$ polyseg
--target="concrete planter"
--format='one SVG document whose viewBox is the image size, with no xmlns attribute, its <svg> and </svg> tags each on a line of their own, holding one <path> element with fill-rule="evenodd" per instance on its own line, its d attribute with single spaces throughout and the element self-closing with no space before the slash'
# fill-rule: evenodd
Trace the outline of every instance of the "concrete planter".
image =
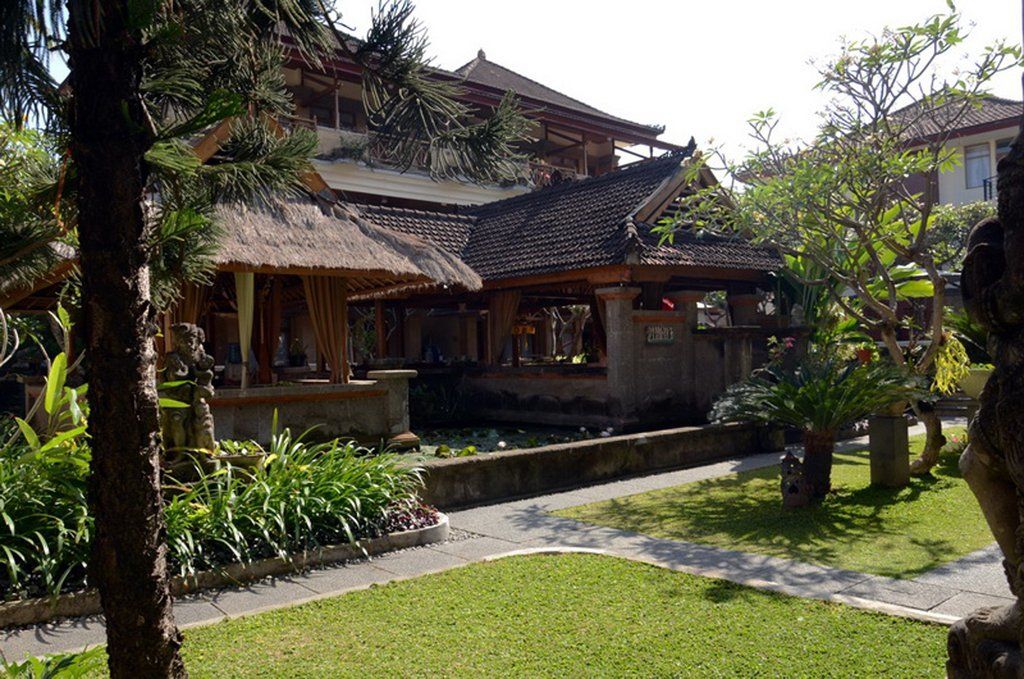
<svg viewBox="0 0 1024 679">
<path fill-rule="evenodd" d="M 425 486 L 420 495 L 425 502 L 444 509 L 490 503 L 507 499 L 541 494 L 631 476 L 685 467 L 720 459 L 781 450 L 783 442 L 778 435 L 770 435 L 763 426 L 751 424 L 725 424 L 671 429 L 558 444 L 523 450 L 511 450 L 468 457 L 426 461 L 421 465 L 425 470 Z"/>
<path fill-rule="evenodd" d="M 449 519 L 441 513 L 439 522 L 433 526 L 391 534 L 358 543 L 328 546 L 318 550 L 294 555 L 290 559 L 274 558 L 265 559 L 246 564 L 235 563 L 215 571 L 204 571 L 186 578 L 175 576 L 171 582 L 172 594 L 176 596 L 201 590 L 234 586 L 262 579 L 266 577 L 297 572 L 308 568 L 365 557 L 402 549 L 445 541 L 449 534 Z M 0 629 L 37 624 L 60 618 L 69 618 L 100 614 L 101 610 L 99 594 L 92 590 L 49 597 L 0 604 Z"/>
<path fill-rule="evenodd" d="M 982 391 L 993 370 L 992 368 L 977 368 L 971 367 L 967 375 L 959 381 L 959 386 L 967 396 L 975 400 L 979 399 Z"/>
</svg>

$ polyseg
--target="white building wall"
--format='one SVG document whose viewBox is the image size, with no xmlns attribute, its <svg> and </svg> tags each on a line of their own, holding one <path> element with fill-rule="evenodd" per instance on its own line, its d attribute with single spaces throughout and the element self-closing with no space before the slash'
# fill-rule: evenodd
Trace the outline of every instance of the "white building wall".
<svg viewBox="0 0 1024 679">
<path fill-rule="evenodd" d="M 984 192 L 981 186 L 968 188 L 964 160 L 965 148 L 979 144 L 986 144 L 989 148 L 989 170 L 985 176 L 990 177 L 996 175 L 996 141 L 1015 136 L 1017 130 L 1013 128 L 1005 128 L 953 139 L 949 145 L 958 153 L 957 165 L 950 171 L 941 173 L 938 179 L 939 190 L 938 200 L 939 204 L 952 204 L 957 205 L 984 200 Z"/>
</svg>

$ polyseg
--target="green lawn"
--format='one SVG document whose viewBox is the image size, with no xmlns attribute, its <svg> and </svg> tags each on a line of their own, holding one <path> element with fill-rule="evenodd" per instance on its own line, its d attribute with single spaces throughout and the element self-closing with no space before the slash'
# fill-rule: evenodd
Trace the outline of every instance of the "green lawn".
<svg viewBox="0 0 1024 679">
<path fill-rule="evenodd" d="M 605 556 L 570 554 L 505 558 L 300 606 L 186 631 L 185 658 L 193 677 L 598 676 L 770 677 L 942 677 L 946 629 L 818 601 L 793 598 Z"/>
<path fill-rule="evenodd" d="M 778 466 L 766 468 L 559 511 L 557 515 L 654 536 L 771 555 L 893 577 L 910 578 L 990 544 L 993 540 L 971 491 L 959 476 L 956 453 L 946 452 L 931 476 L 912 479 L 910 486 L 898 490 L 870 487 L 867 451 L 836 456 L 832 479 L 836 491 L 820 508 L 788 509 L 781 507 Z M 923 437 L 913 437 L 910 446 L 916 452 L 923 443 Z M 946 433 L 963 437 L 963 429 Z"/>
</svg>

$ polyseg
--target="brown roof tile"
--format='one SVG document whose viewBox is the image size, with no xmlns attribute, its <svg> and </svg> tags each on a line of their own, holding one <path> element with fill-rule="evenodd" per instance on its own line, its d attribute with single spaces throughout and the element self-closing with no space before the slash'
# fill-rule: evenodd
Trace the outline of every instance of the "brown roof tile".
<svg viewBox="0 0 1024 679">
<path fill-rule="evenodd" d="M 521 97 L 548 104 L 572 111 L 622 124 L 644 128 L 652 134 L 657 135 L 664 131 L 664 127 L 639 123 L 609 114 L 494 62 L 487 60 L 482 50 L 476 58 L 457 69 L 455 73 L 471 83 L 475 83 L 505 91 L 513 91 Z"/>
<path fill-rule="evenodd" d="M 740 240 L 686 233 L 679 234 L 673 243 L 660 243 L 648 224 L 634 224 L 632 217 L 668 181 L 676 177 L 685 155 L 679 153 L 633 164 L 598 177 L 562 184 L 515 197 L 466 209 L 460 214 L 453 214 L 376 206 L 360 206 L 360 210 L 375 223 L 401 232 L 418 235 L 459 256 L 485 280 L 497 280 L 627 263 L 674 266 L 698 266 L 767 271 L 779 269 L 779 258 L 771 251 Z"/>
</svg>

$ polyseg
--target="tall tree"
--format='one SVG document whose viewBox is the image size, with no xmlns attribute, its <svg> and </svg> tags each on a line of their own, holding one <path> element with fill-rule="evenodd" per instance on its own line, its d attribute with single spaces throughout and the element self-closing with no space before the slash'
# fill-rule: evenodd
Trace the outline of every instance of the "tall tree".
<svg viewBox="0 0 1024 679">
<path fill-rule="evenodd" d="M 832 98 L 819 115 L 818 135 L 808 145 L 777 138 L 774 112 L 761 112 L 750 122 L 755 149 L 736 164 L 714 154 L 702 157 L 690 166 L 695 175 L 720 160 L 728 181 L 695 194 L 690 200 L 699 225 L 747 234 L 788 254 L 813 262 L 823 276 L 802 283 L 823 284 L 842 309 L 880 337 L 893 361 L 918 374 L 932 374 L 959 345 L 948 336 L 944 323 L 945 283 L 934 249 L 935 192 L 927 183 L 961 161 L 949 140 L 971 112 L 980 106 L 995 75 L 1021 65 L 1021 47 L 999 41 L 985 48 L 976 58 L 962 62 L 959 51 L 966 36 L 960 15 L 952 11 L 917 24 L 883 31 L 880 35 L 844 43 L 839 55 L 821 64 L 818 88 Z M 913 468 L 921 474 L 934 465 L 944 441 L 939 416 L 923 402 L 914 405 L 927 428 L 926 449 Z M 928 299 L 931 303 L 922 324 L 916 320 L 914 300 Z M 676 230 L 694 226 L 689 220 L 661 226 L 667 238 Z M 901 332 L 910 337 L 909 346 L 901 342 Z"/>
<path fill-rule="evenodd" d="M 89 579 L 99 590 L 107 623 L 109 668 L 113 677 L 186 676 L 179 652 L 181 636 L 174 625 L 168 587 L 160 479 L 160 448 L 153 343 L 155 324 L 154 284 L 174 277 L 154 277 L 154 271 L 201 279 L 204 271 L 181 247 L 183 242 L 208 255 L 214 203 L 223 197 L 250 196 L 264 190 L 294 190 L 315 144 L 311 134 L 280 137 L 267 118 L 291 111 L 282 73 L 284 54 L 278 32 L 283 29 L 309 62 L 316 65 L 340 46 L 365 67 L 369 114 L 377 127 L 400 151 L 425 142 L 434 150 L 434 173 L 496 179 L 513 168 L 512 141 L 525 127 L 514 100 L 507 97 L 487 121 L 469 125 L 452 89 L 432 82 L 424 64 L 425 38 L 408 1 L 381 6 L 364 41 L 352 42 L 334 28 L 337 15 L 320 0 L 67 0 L 13 0 L 0 4 L 0 110 L 11 125 L 39 121 L 57 141 L 60 168 L 49 187 L 40 187 L 40 222 L 53 221 L 59 228 L 27 237 L 23 254 L 42 252 L 57 234 L 74 231 L 78 238 L 91 416 L 88 426 L 93 450 L 90 503 L 97 527 Z M 227 141 L 209 165 L 200 165 L 190 153 L 188 139 L 230 117 L 237 120 Z M 47 62 L 54 51 L 65 56 L 70 73 L 65 88 L 53 81 Z M 174 284 L 160 287 L 158 303 L 174 297 Z"/>
</svg>

